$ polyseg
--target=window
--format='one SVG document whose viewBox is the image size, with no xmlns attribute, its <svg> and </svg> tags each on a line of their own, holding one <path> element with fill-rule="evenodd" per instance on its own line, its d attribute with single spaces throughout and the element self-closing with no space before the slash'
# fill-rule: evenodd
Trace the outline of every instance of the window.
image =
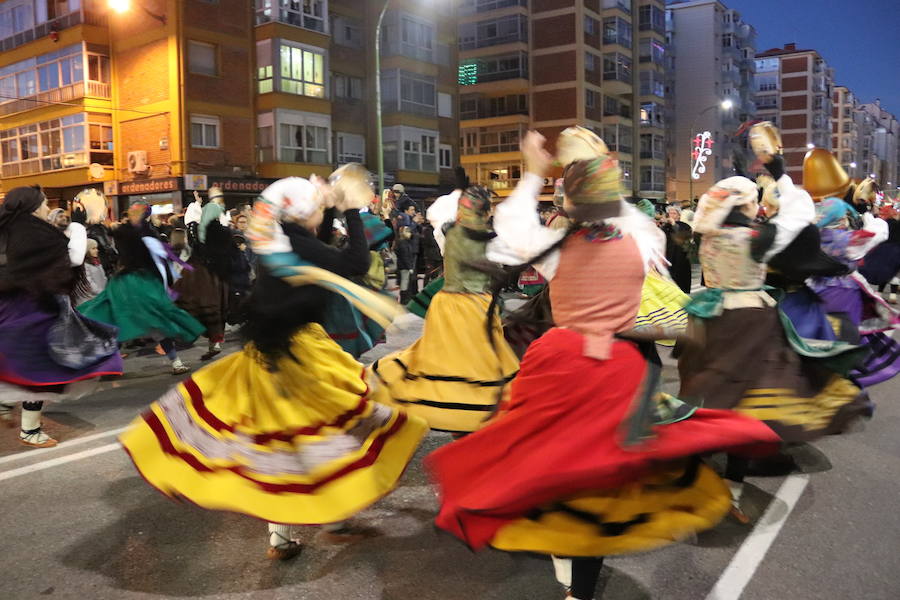
<svg viewBox="0 0 900 600">
<path fill-rule="evenodd" d="M 453 118 L 453 110 L 452 106 L 453 102 L 453 98 L 452 94 L 439 92 L 438 95 L 438 117 Z"/>
<path fill-rule="evenodd" d="M 33 8 L 32 2 L 20 0 L 10 0 L 0 5 L 0 40 L 24 31 L 31 29 L 35 26 Z"/>
<path fill-rule="evenodd" d="M 646 38 L 640 39 L 640 63 L 650 62 L 661 66 L 665 66 L 665 45 L 657 40 Z"/>
<path fill-rule="evenodd" d="M 272 92 L 274 79 L 272 44 L 271 40 L 265 40 L 256 43 L 257 81 L 258 93 L 262 94 Z"/>
<path fill-rule="evenodd" d="M 664 168 L 655 166 L 645 166 L 640 168 L 640 189 L 643 191 L 665 191 L 665 172 Z"/>
<path fill-rule="evenodd" d="M 309 125 L 298 125 L 287 123 L 281 123 L 279 128 L 281 156 L 281 162 L 300 163 L 313 163 L 324 164 L 328 162 L 328 128 Z"/>
<path fill-rule="evenodd" d="M 844 133 L 850 133 L 851 129 L 851 124 L 848 120 L 843 122 L 842 131 Z"/>
<path fill-rule="evenodd" d="M 755 61 L 756 71 L 758 73 L 760 72 L 777 71 L 779 70 L 779 59 L 775 58 L 770 58 L 766 59 L 758 59 Z"/>
<path fill-rule="evenodd" d="M 632 63 L 630 58 L 623 54 L 617 53 L 604 54 L 603 61 L 604 69 L 603 80 L 616 80 L 628 83 L 631 83 L 631 73 Z"/>
<path fill-rule="evenodd" d="M 452 146 L 448 144 L 439 144 L 439 167 L 442 169 L 448 169 L 453 168 L 452 155 Z"/>
<path fill-rule="evenodd" d="M 630 184 L 632 176 L 632 161 L 624 161 L 620 160 L 619 164 L 622 175 L 623 182 L 626 182 Z"/>
<path fill-rule="evenodd" d="M 665 98 L 665 85 L 663 75 L 655 71 L 640 71 L 640 91 L 641 95 L 653 95 L 661 98 Z"/>
<path fill-rule="evenodd" d="M 438 172 L 437 141 L 438 135 L 437 131 L 402 126 L 385 128 L 384 133 L 384 156 L 386 168 L 428 172 Z"/>
<path fill-rule="evenodd" d="M 734 46 L 734 38 L 732 33 L 722 34 L 722 47 L 730 47 Z"/>
<path fill-rule="evenodd" d="M 307 47 L 300 47 L 288 45 L 282 42 L 280 49 L 280 90 L 287 93 L 321 98 L 325 98 L 325 82 L 324 51 L 318 49 L 314 50 Z"/>
<path fill-rule="evenodd" d="M 627 21 L 619 17 L 604 18 L 603 41 L 604 44 L 618 44 L 627 48 L 632 48 L 632 35 L 631 24 Z"/>
<path fill-rule="evenodd" d="M 362 78 L 337 73 L 333 73 L 332 77 L 333 87 L 333 93 L 336 98 L 340 98 L 358 100 L 362 98 Z"/>
<path fill-rule="evenodd" d="M 603 99 L 603 116 L 618 116 L 620 113 L 621 104 L 619 100 L 612 96 L 606 95 Z"/>
<path fill-rule="evenodd" d="M 663 106 L 657 103 L 642 103 L 640 115 L 642 126 L 655 127 L 665 127 L 665 110 Z"/>
<path fill-rule="evenodd" d="M 434 32 L 434 26 L 430 23 L 405 14 L 401 18 L 401 53 L 406 56 L 416 59 L 430 62 L 433 60 Z"/>
<path fill-rule="evenodd" d="M 399 106 L 400 112 L 431 116 L 436 114 L 436 94 L 434 77 L 401 71 L 399 79 Z"/>
<path fill-rule="evenodd" d="M 519 149 L 521 131 L 517 128 L 513 129 L 499 128 L 486 128 L 479 131 L 479 148 L 481 153 L 515 152 Z"/>
<path fill-rule="evenodd" d="M 84 166 L 94 162 L 112 164 L 112 127 L 108 124 L 88 125 L 88 119 L 109 120 L 109 115 L 92 115 L 79 113 L 59 118 L 0 131 L 0 155 L 3 177 L 11 177 Z M 90 148 L 96 148 L 98 153 L 94 153 Z"/>
<path fill-rule="evenodd" d="M 459 50 L 466 50 L 479 48 L 527 40 L 527 18 L 522 15 L 512 15 L 480 22 L 462 23 L 459 27 Z"/>
<path fill-rule="evenodd" d="M 352 162 L 365 163 L 365 139 L 362 135 L 338 132 L 336 135 L 337 149 L 337 162 L 339 165 Z"/>
<path fill-rule="evenodd" d="M 325 25 L 327 17 L 327 0 L 256 0 L 256 21 L 257 25 L 275 20 L 292 25 L 325 33 Z"/>
<path fill-rule="evenodd" d="M 336 44 L 350 47 L 359 48 L 363 47 L 363 32 L 361 22 L 349 17 L 342 16 L 334 18 L 332 29 L 333 40 Z"/>
<path fill-rule="evenodd" d="M 606 142 L 610 150 L 615 150 L 624 153 L 632 153 L 632 128 L 624 125 L 604 125 L 602 139 Z"/>
<path fill-rule="evenodd" d="M 661 34 L 665 34 L 665 14 L 663 10 L 656 6 L 652 5 L 644 5 L 639 7 L 639 29 L 642 31 L 651 30 Z"/>
<path fill-rule="evenodd" d="M 767 75 L 769 74 L 763 75 L 757 74 L 754 79 L 755 81 L 757 91 L 774 91 L 778 89 L 778 74 Z"/>
<path fill-rule="evenodd" d="M 217 117 L 212 117 L 193 115 L 191 117 L 191 146 L 201 148 L 218 148 L 220 144 L 219 141 L 219 134 L 220 122 Z"/>
<path fill-rule="evenodd" d="M 217 65 L 217 51 L 215 45 L 197 41 L 189 40 L 188 45 L 188 60 L 189 72 L 202 75 L 215 76 L 218 74 Z"/>
<path fill-rule="evenodd" d="M 771 109 L 777 107 L 777 96 L 756 96 L 756 104 L 758 109 Z"/>
<path fill-rule="evenodd" d="M 459 85 L 472 85 L 484 82 L 528 77 L 528 58 L 526 53 L 519 52 L 506 55 L 469 59 L 461 62 L 459 68 Z"/>
<path fill-rule="evenodd" d="M 640 158 L 665 159 L 665 140 L 664 136 L 656 134 L 641 134 L 640 139 Z"/>
<path fill-rule="evenodd" d="M 586 108 L 592 109 L 598 106 L 600 93 L 590 89 L 585 89 L 585 104 Z"/>
<path fill-rule="evenodd" d="M 466 94 L 460 96 L 460 119 L 469 119 L 484 118 L 517 114 L 528 114 L 527 96 L 523 94 L 515 94 L 504 96 L 483 98 L 476 94 Z"/>
<path fill-rule="evenodd" d="M 514 6 L 527 6 L 527 0 L 462 0 L 459 7 L 460 14 L 472 14 L 491 11 L 496 9 Z"/>
<path fill-rule="evenodd" d="M 585 52 L 585 70 L 592 72 L 596 70 L 596 62 L 597 56 L 589 52 Z"/>
<path fill-rule="evenodd" d="M 108 84 L 110 80 L 108 57 L 97 54 L 85 52 L 83 46 L 79 43 L 52 52 L 0 67 L 0 104 L 11 102 L 15 102 L 19 99 L 39 95 L 55 102 L 65 101 L 85 96 L 108 98 L 110 93 Z M 34 104 L 22 104 L 6 111 L 7 115 L 34 107 Z M 53 96 L 46 96 L 42 93 L 54 91 Z M 88 77 L 83 73 L 86 65 L 88 69 Z"/>
<path fill-rule="evenodd" d="M 482 182 L 486 187 L 493 190 L 514 188 L 521 178 L 522 174 L 522 168 L 520 163 L 492 163 L 479 165 L 478 170 L 478 181 Z"/>
<path fill-rule="evenodd" d="M 599 24 L 597 20 L 589 16 L 584 16 L 584 33 L 590 35 L 597 35 L 599 27 Z"/>
</svg>

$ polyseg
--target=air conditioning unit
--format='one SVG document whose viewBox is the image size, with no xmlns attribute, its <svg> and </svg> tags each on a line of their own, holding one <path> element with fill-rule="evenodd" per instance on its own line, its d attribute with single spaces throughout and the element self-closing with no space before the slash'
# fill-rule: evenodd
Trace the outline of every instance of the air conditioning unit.
<svg viewBox="0 0 900 600">
<path fill-rule="evenodd" d="M 146 151 L 139 150 L 139 151 L 130 151 L 127 156 L 129 173 L 134 174 L 146 174 L 151 169 L 147 159 L 147 155 Z"/>
</svg>

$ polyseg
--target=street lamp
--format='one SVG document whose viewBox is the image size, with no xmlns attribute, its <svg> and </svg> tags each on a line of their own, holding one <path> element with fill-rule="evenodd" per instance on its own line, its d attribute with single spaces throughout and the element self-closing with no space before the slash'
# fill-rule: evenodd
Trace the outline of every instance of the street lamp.
<svg viewBox="0 0 900 600">
<path fill-rule="evenodd" d="M 107 0 L 107 5 L 109 9 L 116 13 L 123 14 L 131 9 L 131 0 Z M 167 21 L 165 14 L 161 15 L 158 15 L 154 13 L 141 4 L 140 7 L 147 15 L 157 20 L 162 24 L 165 25 Z"/>
<path fill-rule="evenodd" d="M 378 183 L 378 190 L 379 198 L 384 188 L 384 173 L 383 140 L 382 119 L 380 50 L 381 29 L 384 17 L 389 4 L 390 0 L 385 0 L 377 20 L 375 30 L 375 97 L 376 119 L 375 127 L 376 131 L 376 145 L 377 155 L 376 159 Z"/>
<path fill-rule="evenodd" d="M 808 148 L 806 149 L 810 149 L 810 150 L 815 148 L 815 144 L 813 143 L 807 143 L 806 147 Z"/>
<path fill-rule="evenodd" d="M 730 110 L 734 104 L 731 99 L 725 99 L 719 103 L 708 106 L 695 115 L 691 125 L 690 132 L 691 139 L 694 140 L 697 120 L 704 114 L 717 107 L 723 110 Z M 691 173 L 693 166 L 693 158 L 692 153 L 689 156 L 689 201 L 693 203 L 693 177 Z"/>
</svg>

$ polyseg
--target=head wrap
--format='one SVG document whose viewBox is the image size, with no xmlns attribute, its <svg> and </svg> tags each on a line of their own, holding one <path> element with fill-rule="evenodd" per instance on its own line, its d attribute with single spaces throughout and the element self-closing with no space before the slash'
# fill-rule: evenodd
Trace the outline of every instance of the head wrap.
<svg viewBox="0 0 900 600">
<path fill-rule="evenodd" d="M 130 219 L 132 216 L 141 216 L 142 220 L 146 220 L 150 215 L 152 211 L 151 207 L 148 203 L 141 201 L 136 201 L 130 205 L 127 212 Z"/>
<path fill-rule="evenodd" d="M 599 136 L 591 130 L 581 126 L 574 126 L 567 128 L 561 132 L 557 140 L 557 163 L 561 166 L 565 167 L 575 161 L 590 159 L 610 154 L 607 146 Z"/>
<path fill-rule="evenodd" d="M 460 197 L 458 204 L 456 218 L 456 223 L 468 229 L 476 231 L 484 231 L 488 230 L 488 216 L 490 212 L 492 195 L 490 191 L 484 187 L 475 185 L 467 188 Z"/>
<path fill-rule="evenodd" d="M 47 221 L 54 226 L 58 226 L 58 222 L 60 218 L 66 215 L 66 211 L 61 208 L 56 208 L 51 210 L 47 217 Z"/>
<path fill-rule="evenodd" d="M 574 204 L 598 204 L 610 202 L 617 202 L 621 201 L 620 171 L 617 161 L 607 155 L 600 155 L 592 159 L 574 161 L 565 168 L 563 175 L 563 186 L 566 197 Z"/>
<path fill-rule="evenodd" d="M 304 220 L 312 216 L 322 205 L 322 196 L 318 188 L 309 180 L 298 177 L 287 177 L 274 182 L 261 193 L 262 197 L 271 204 L 273 211 L 273 217 L 279 221 L 288 218 Z"/>
<path fill-rule="evenodd" d="M 848 217 L 859 217 L 857 211 L 843 200 L 835 197 L 828 197 L 816 205 L 816 215 L 817 217 L 816 226 L 821 229 L 828 228 L 845 228 L 849 228 Z"/>
<path fill-rule="evenodd" d="M 706 233 L 719 229 L 732 210 L 757 201 L 758 193 L 756 184 L 750 179 L 740 176 L 734 176 L 721 180 L 714 185 L 700 198 L 694 218 L 694 230 L 698 233 Z"/>
<path fill-rule="evenodd" d="M 208 191 L 208 200 L 211 204 L 215 199 L 224 199 L 224 194 L 222 190 L 217 186 L 211 186 Z"/>
<path fill-rule="evenodd" d="M 641 199 L 636 203 L 636 207 L 643 213 L 649 217 L 654 218 L 656 213 L 656 209 L 654 203 L 648 199 Z"/>
<path fill-rule="evenodd" d="M 76 202 L 80 203 L 84 208 L 86 212 L 86 224 L 101 224 L 107 216 L 107 202 L 106 198 L 102 192 L 93 188 L 87 188 L 79 193 L 75 198 Z"/>
<path fill-rule="evenodd" d="M 4 201 L 0 207 L 0 231 L 16 217 L 22 214 L 30 214 L 34 212 L 43 204 L 45 197 L 40 187 L 35 186 L 33 187 L 20 187 L 12 189 L 5 197 Z"/>
</svg>

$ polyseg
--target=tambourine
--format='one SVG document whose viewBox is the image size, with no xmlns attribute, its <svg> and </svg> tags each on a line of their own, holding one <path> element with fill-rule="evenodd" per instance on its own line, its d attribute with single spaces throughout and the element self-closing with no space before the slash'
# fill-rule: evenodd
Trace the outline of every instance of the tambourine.
<svg viewBox="0 0 900 600">
<path fill-rule="evenodd" d="M 771 156 L 781 154 L 783 149 L 783 145 L 779 131 L 771 121 L 764 121 L 751 126 L 749 134 L 749 141 L 751 148 L 756 156 L 764 162 L 768 162 Z"/>
</svg>

